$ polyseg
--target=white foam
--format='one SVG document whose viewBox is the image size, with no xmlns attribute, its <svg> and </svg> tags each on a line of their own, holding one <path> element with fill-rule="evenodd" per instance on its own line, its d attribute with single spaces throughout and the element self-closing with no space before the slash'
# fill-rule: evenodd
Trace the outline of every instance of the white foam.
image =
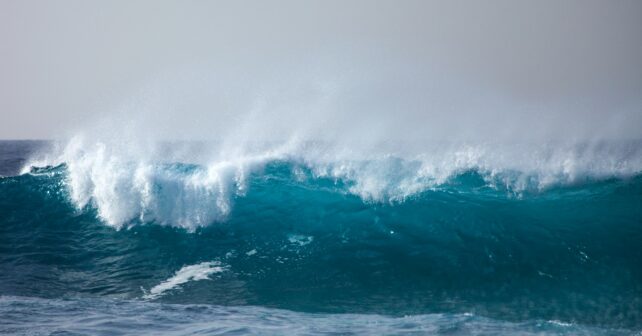
<svg viewBox="0 0 642 336">
<path fill-rule="evenodd" d="M 528 144 L 496 145 L 498 144 L 456 145 L 430 148 L 423 152 L 416 154 L 395 155 L 391 154 L 373 155 L 364 159 L 311 157 L 306 155 L 306 163 L 313 171 L 315 176 L 350 182 L 350 192 L 359 196 L 366 201 L 382 202 L 391 201 L 402 201 L 415 194 L 444 184 L 454 176 L 472 170 L 481 173 L 488 185 L 518 193 L 531 189 L 539 191 L 555 186 L 580 183 L 587 179 L 626 178 L 642 172 L 642 145 L 627 143 L 573 144 L 556 143 L 548 145 Z"/>
<path fill-rule="evenodd" d="M 155 286 L 142 297 L 145 299 L 155 299 L 165 294 L 166 292 L 177 288 L 181 285 L 190 281 L 208 280 L 210 275 L 216 273 L 220 273 L 224 271 L 224 267 L 222 267 L 220 262 L 213 261 L 215 262 L 203 262 L 199 264 L 186 266 L 183 267 L 170 278 Z"/>
<path fill-rule="evenodd" d="M 295 244 L 299 246 L 304 246 L 309 244 L 313 242 L 314 238 L 313 236 L 309 236 L 299 235 L 294 234 L 288 236 L 288 240 L 291 244 Z"/>
<path fill-rule="evenodd" d="M 257 250 L 255 249 L 253 249 L 247 252 L 246 253 L 247 256 L 252 256 L 256 254 L 257 254 Z"/>
<path fill-rule="evenodd" d="M 548 320 L 547 322 L 551 324 L 552 324 L 563 327 L 571 327 L 574 325 L 571 323 L 569 323 L 556 320 Z"/>
<path fill-rule="evenodd" d="M 246 183 L 247 176 L 253 169 L 258 169 L 266 162 L 277 159 L 281 156 L 281 152 L 276 150 L 222 159 L 212 163 L 195 165 L 191 164 L 176 165 L 171 157 L 148 157 L 133 155 L 126 150 L 100 142 L 88 142 L 79 137 L 71 140 L 61 154 L 49 164 L 66 163 L 68 172 L 67 183 L 72 201 L 80 210 L 91 204 L 97 209 L 98 215 L 105 223 L 118 229 L 136 219 L 143 221 L 182 227 L 191 230 L 225 219 L 231 209 L 232 196 L 244 194 L 247 188 Z"/>
</svg>

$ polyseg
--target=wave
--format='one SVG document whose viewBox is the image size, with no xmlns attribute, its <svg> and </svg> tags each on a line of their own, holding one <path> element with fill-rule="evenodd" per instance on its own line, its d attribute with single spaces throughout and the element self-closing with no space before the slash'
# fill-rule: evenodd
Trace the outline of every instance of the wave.
<svg viewBox="0 0 642 336">
<path fill-rule="evenodd" d="M 535 320 L 619 328 L 642 327 L 642 296 L 639 243 L 642 238 L 642 175 L 627 176 L 629 169 L 615 176 L 590 173 L 541 188 L 537 177 L 531 174 L 529 188 L 520 189 L 504 180 L 515 181 L 524 173 L 463 168 L 440 181 L 432 175 L 417 188 L 405 186 L 403 181 L 415 181 L 421 162 L 389 157 L 385 161 L 359 160 L 328 165 L 283 156 L 244 161 L 252 164 L 151 163 L 96 159 L 91 152 L 79 161 L 70 161 L 58 166 L 31 169 L 29 173 L 0 179 L 0 293 L 53 299 L 102 297 L 186 304 L 254 305 L 308 312 L 382 314 L 460 314 L 467 313 L 514 322 Z"/>
<path fill-rule="evenodd" d="M 642 146 L 637 142 L 558 144 L 545 146 L 521 145 L 506 146 L 490 145 L 441 144 L 425 151 L 401 150 L 401 144 L 381 144 L 374 155 L 363 149 L 357 150 L 343 148 L 327 143 L 291 141 L 279 144 L 256 144 L 233 151 L 225 151 L 213 160 L 204 155 L 208 144 L 169 144 L 153 146 L 153 150 L 132 152 L 121 147 L 75 138 L 47 159 L 33 160 L 23 168 L 23 174 L 41 171 L 36 167 L 63 167 L 65 176 L 64 183 L 76 208 L 94 207 L 103 221 L 112 227 L 119 228 L 137 222 L 150 222 L 181 227 L 191 230 L 225 220 L 232 210 L 234 200 L 245 195 L 253 184 L 260 184 L 271 179 L 317 187 L 330 185 L 336 192 L 354 194 L 367 203 L 401 203 L 432 190 L 445 190 L 459 183 L 465 188 L 489 189 L 515 197 L 546 192 L 559 187 L 569 187 L 611 179 L 628 179 L 642 173 Z"/>
</svg>

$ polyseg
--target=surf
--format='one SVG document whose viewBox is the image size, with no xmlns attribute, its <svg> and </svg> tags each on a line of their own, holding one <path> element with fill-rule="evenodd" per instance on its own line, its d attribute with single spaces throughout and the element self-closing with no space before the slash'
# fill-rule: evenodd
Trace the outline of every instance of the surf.
<svg viewBox="0 0 642 336">
<path fill-rule="evenodd" d="M 577 150 L 570 158 L 574 164 L 558 165 L 544 161 L 531 170 L 516 170 L 517 165 L 501 165 L 482 152 L 462 152 L 449 161 L 429 161 L 430 156 L 352 155 L 350 161 L 333 152 L 320 157 L 310 143 L 307 150 L 256 151 L 236 161 L 174 160 L 170 151 L 163 160 L 136 160 L 86 148 L 58 165 L 31 165 L 24 173 L 0 178 L 0 290 L 13 295 L 54 299 L 62 297 L 128 299 L 174 304 L 251 305 L 304 312 L 406 315 L 469 313 L 505 321 L 551 321 L 609 328 L 638 328 L 642 323 L 638 266 L 642 194 L 642 175 L 636 173 L 635 146 Z M 605 153 L 616 157 L 634 154 L 625 164 L 612 165 Z"/>
</svg>

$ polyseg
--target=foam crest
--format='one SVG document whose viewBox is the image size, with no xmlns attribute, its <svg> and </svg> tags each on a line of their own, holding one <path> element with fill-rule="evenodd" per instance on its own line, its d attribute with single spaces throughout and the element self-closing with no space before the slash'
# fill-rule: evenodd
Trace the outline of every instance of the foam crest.
<svg viewBox="0 0 642 336">
<path fill-rule="evenodd" d="M 382 202 L 397 202 L 427 190 L 437 188 L 449 183 L 453 178 L 470 171 L 474 171 L 482 176 L 487 186 L 517 194 L 529 191 L 540 192 L 553 187 L 564 186 L 611 178 L 626 178 L 642 172 L 642 146 L 637 142 L 586 144 L 506 145 L 489 144 L 469 145 L 448 145 L 430 148 L 417 154 L 394 155 L 394 154 L 373 155 L 365 159 L 351 159 L 347 158 L 333 159 L 306 156 L 305 163 L 313 172 L 315 177 L 331 178 L 337 181 L 349 182 L 348 190 L 367 201 Z"/>
</svg>

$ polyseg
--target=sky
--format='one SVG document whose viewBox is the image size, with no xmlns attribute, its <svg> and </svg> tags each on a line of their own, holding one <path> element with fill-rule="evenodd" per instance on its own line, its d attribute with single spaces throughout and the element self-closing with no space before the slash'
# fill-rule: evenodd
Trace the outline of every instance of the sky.
<svg viewBox="0 0 642 336">
<path fill-rule="evenodd" d="M 74 1 L 0 0 L 0 139 L 52 139 L 66 137 L 98 125 L 117 131 L 130 126 L 161 139 L 222 139 L 238 133 L 267 138 L 305 134 L 308 138 L 330 138 L 348 135 L 354 139 L 374 137 L 402 139 L 551 138 L 642 138 L 642 0 L 448 1 Z"/>
</svg>

